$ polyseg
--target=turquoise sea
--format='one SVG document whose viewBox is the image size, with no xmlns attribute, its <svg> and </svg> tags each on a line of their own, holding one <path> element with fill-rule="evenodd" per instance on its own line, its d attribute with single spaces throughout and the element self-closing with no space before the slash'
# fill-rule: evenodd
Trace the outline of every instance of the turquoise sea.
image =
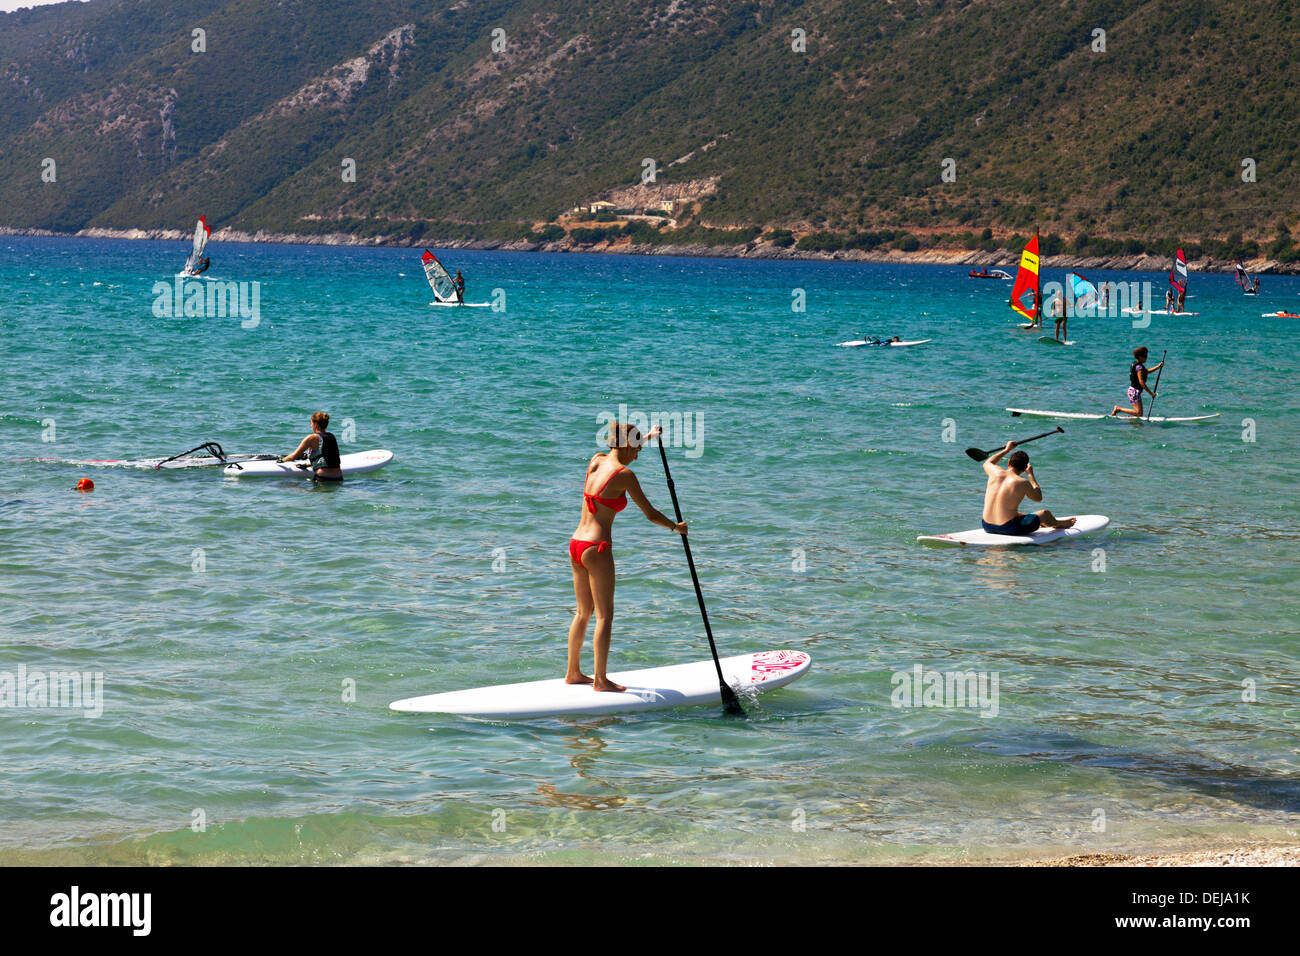
<svg viewBox="0 0 1300 956">
<path fill-rule="evenodd" d="M 966 268 L 447 251 L 442 261 L 466 273 L 469 301 L 504 301 L 505 310 L 432 308 L 415 250 L 215 244 L 212 277 L 260 283 L 260 320 L 155 317 L 153 283 L 172 280 L 186 244 L 0 238 L 0 584 L 0 677 L 61 670 L 103 674 L 103 711 L 0 707 L 0 863 L 758 863 L 970 861 L 1296 840 L 1300 822 L 1297 444 L 1300 440 L 1298 320 L 1259 318 L 1261 312 L 1300 311 L 1300 280 L 1265 276 L 1259 300 L 1242 298 L 1228 275 L 1192 275 L 1194 317 L 1072 320 L 1073 349 L 1044 345 L 1014 328 L 1006 283 L 968 280 Z M 390 713 L 392 699 L 560 675 L 572 598 L 566 547 L 579 513 L 583 472 L 600 424 L 626 411 L 684 415 L 692 445 L 668 449 L 716 635 L 724 654 L 789 647 L 811 653 L 814 669 L 800 682 L 762 697 L 742 721 L 706 707 L 622 717 L 499 724 Z M 1065 433 L 1028 446 L 1050 509 L 1111 516 L 1109 535 L 1050 547 L 998 552 L 924 549 L 914 538 L 977 526 L 984 478 L 962 451 L 1039 433 L 1057 423 L 1012 419 L 1005 406 L 1103 412 L 1123 397 L 1132 347 L 1169 352 L 1156 414 L 1222 414 L 1205 426 L 1064 421 Z M 631 509 L 614 526 L 619 575 L 613 669 L 704 660 L 708 653 L 680 543 Z M 229 452 L 290 452 L 316 409 L 329 410 L 346 452 L 386 447 L 395 463 L 337 486 L 70 464 L 77 460 L 166 456 L 215 439 Z M 964 705 L 895 707 L 893 675 L 979 671 L 998 678 L 997 714 Z M 634 466 L 653 503 L 671 509 L 657 453 Z M 909 349 L 836 349 L 863 333 L 934 341 Z M 1148 281 L 1163 296 L 1165 274 L 1091 274 L 1088 278 Z"/>
</svg>

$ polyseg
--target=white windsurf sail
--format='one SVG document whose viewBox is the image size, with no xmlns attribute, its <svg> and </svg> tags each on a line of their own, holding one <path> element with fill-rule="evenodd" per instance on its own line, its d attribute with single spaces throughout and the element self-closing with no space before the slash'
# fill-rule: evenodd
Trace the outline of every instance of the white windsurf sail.
<svg viewBox="0 0 1300 956">
<path fill-rule="evenodd" d="M 421 259 L 427 279 L 436 298 L 441 302 L 456 302 L 456 295 L 454 281 L 452 277 L 432 253 L 426 249 Z"/>
<path fill-rule="evenodd" d="M 1254 294 L 1257 290 L 1257 280 L 1253 278 L 1242 264 L 1239 261 L 1236 265 L 1236 271 L 1235 278 L 1237 283 L 1242 289 L 1245 294 Z"/>
<path fill-rule="evenodd" d="M 183 271 L 184 274 L 197 275 L 199 266 L 204 256 L 210 233 L 205 216 L 201 216 L 196 225 L 191 253 L 186 261 Z"/>
</svg>

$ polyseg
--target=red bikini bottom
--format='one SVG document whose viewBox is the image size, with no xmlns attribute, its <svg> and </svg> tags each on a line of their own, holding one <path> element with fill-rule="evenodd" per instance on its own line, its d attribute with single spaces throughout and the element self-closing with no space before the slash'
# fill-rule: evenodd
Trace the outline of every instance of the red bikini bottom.
<svg viewBox="0 0 1300 956">
<path fill-rule="evenodd" d="M 583 553 L 589 548 L 596 547 L 597 553 L 602 553 L 610 549 L 610 543 L 608 540 L 604 541 L 587 541 L 576 539 L 571 539 L 569 547 L 569 551 L 571 559 L 574 563 L 581 565 Z"/>
</svg>

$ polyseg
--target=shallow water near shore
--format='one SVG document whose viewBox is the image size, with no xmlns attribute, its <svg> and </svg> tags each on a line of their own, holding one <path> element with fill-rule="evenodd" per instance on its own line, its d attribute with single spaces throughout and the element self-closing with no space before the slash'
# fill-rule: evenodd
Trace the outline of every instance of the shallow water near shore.
<svg viewBox="0 0 1300 956">
<path fill-rule="evenodd" d="M 966 268 L 473 252 L 442 256 L 468 277 L 467 301 L 505 301 L 505 310 L 431 308 L 416 250 L 221 244 L 212 249 L 214 278 L 260 282 L 260 320 L 250 329 L 235 318 L 155 318 L 153 283 L 172 282 L 184 243 L 0 237 L 4 377 L 0 379 L 0 575 L 8 601 L 0 633 L 0 671 L 103 673 L 103 711 L 0 707 L 0 863 L 460 863 L 945 862 L 1295 840 L 1300 821 L 1296 448 L 1299 437 L 1297 321 L 1258 316 L 1300 307 L 1300 279 L 1264 277 L 1264 295 L 1245 299 L 1227 275 L 1191 276 L 1195 317 L 1073 319 L 1073 349 L 1044 345 L 1015 330 L 1007 283 L 967 279 Z M 668 453 L 721 652 L 800 648 L 814 657 L 805 679 L 760 698 L 745 721 L 703 708 L 618 717 L 500 724 L 389 713 L 388 701 L 438 691 L 559 676 L 572 600 L 566 542 L 578 519 L 583 469 L 602 424 L 626 412 L 682 414 L 694 428 Z M 1222 414 L 1206 426 L 1064 421 L 1065 432 L 1028 446 L 1049 509 L 1111 516 L 1106 536 L 1011 552 L 926 550 L 914 538 L 977 526 L 984 479 L 963 448 L 989 448 L 1057 425 L 1009 417 L 1005 406 L 1105 412 L 1125 394 L 1130 349 L 1170 350 L 1156 414 Z M 615 524 L 614 670 L 705 659 L 708 652 L 680 542 L 630 509 Z M 68 464 L 83 459 L 163 457 L 214 439 L 229 452 L 290 452 L 323 407 L 346 452 L 387 447 L 395 463 L 336 487 Z M 997 707 L 893 706 L 894 676 L 929 671 L 997 675 Z M 633 466 L 653 503 L 671 509 L 656 451 Z M 865 333 L 934 341 L 908 349 L 835 348 Z M 1163 295 L 1163 274 L 1092 273 L 1088 278 L 1149 281 Z"/>
</svg>

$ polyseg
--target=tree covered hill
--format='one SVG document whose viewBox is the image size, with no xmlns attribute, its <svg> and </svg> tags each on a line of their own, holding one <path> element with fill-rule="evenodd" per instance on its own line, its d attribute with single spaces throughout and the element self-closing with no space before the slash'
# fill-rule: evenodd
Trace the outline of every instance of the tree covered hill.
<svg viewBox="0 0 1300 956">
<path fill-rule="evenodd" d="M 569 210 L 642 182 L 646 159 L 654 161 L 656 186 L 678 186 L 694 199 L 679 205 L 682 234 L 854 237 L 890 230 L 1058 234 L 1081 248 L 1100 237 L 1252 238 L 1286 252 L 1300 194 L 1300 80 L 1291 65 L 1300 44 L 1300 16 L 1290 6 L 1174 0 L 1025 4 L 1008 0 L 591 0 L 566 4 L 529 0 L 331 0 L 215 0 L 199 8 L 173 0 L 92 0 L 0 15 L 0 225 L 70 231 L 87 227 L 183 228 L 202 212 L 214 227 L 301 233 L 349 232 L 393 238 L 517 237 Z M 654 239 L 672 230 L 639 224 L 638 235 Z"/>
</svg>

